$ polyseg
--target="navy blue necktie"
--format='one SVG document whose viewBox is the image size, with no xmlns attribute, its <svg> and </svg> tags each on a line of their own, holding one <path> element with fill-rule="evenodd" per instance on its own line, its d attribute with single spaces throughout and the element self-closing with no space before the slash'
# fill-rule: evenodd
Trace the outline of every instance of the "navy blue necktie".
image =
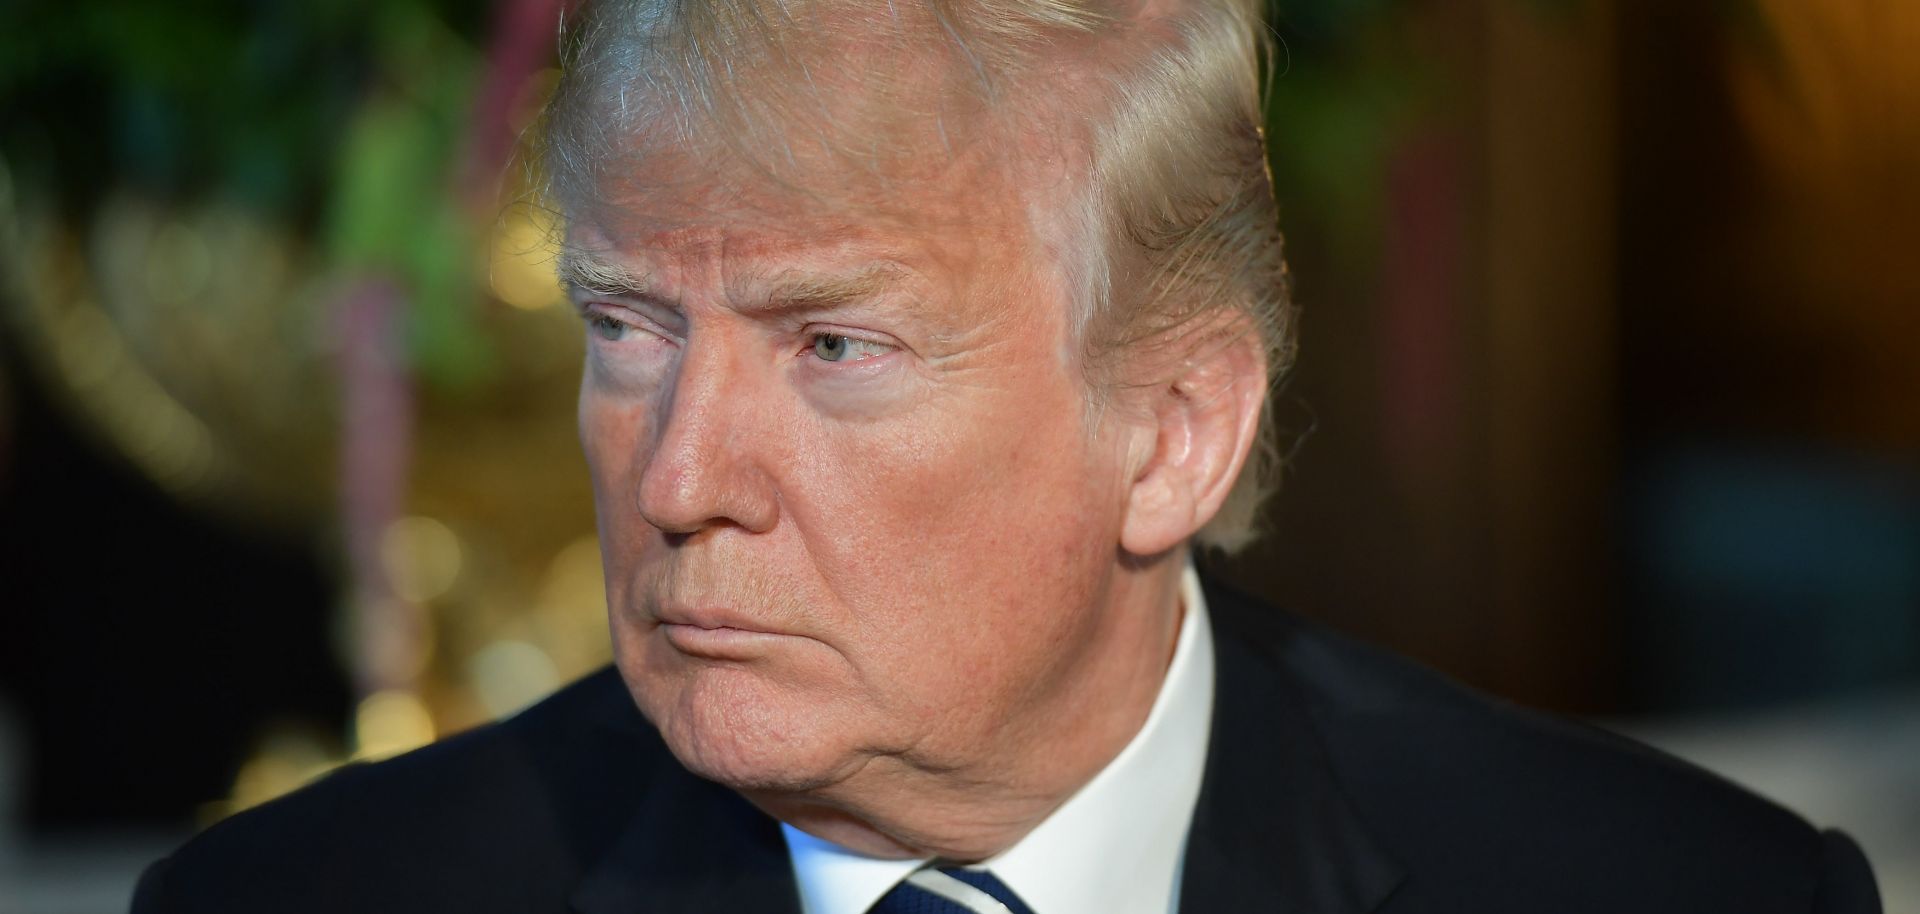
<svg viewBox="0 0 1920 914">
<path fill-rule="evenodd" d="M 870 909 L 869 914 L 1010 914 L 1033 914 L 1032 910 L 1000 880 L 989 872 L 952 867 L 935 868 L 929 867 L 915 872 L 897 885 Z"/>
</svg>

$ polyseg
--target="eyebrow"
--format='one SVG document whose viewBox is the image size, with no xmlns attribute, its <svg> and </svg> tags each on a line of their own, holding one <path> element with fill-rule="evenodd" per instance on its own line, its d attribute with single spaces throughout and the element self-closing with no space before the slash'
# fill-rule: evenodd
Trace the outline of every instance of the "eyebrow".
<svg viewBox="0 0 1920 914">
<path fill-rule="evenodd" d="M 792 270 L 777 272 L 766 283 L 765 295 L 756 304 L 740 310 L 769 315 L 825 311 L 870 299 L 905 284 L 913 274 L 909 269 L 890 261 L 877 261 L 845 274 L 823 274 Z M 646 274 L 578 252 L 562 253 L 555 269 L 562 286 L 595 294 L 650 301 L 672 306 L 672 298 L 661 294 Z"/>
<path fill-rule="evenodd" d="M 883 261 L 865 265 L 853 272 L 839 275 L 788 271 L 774 276 L 769 283 L 764 305 L 751 310 L 777 312 L 805 312 L 829 310 L 876 297 L 904 284 L 912 274 L 906 268 L 891 262 Z"/>
<path fill-rule="evenodd" d="M 659 299 L 645 274 L 578 252 L 565 252 L 560 257 L 556 267 L 556 273 L 562 285 L 570 290 L 576 289 L 595 294 L 642 299 Z"/>
</svg>

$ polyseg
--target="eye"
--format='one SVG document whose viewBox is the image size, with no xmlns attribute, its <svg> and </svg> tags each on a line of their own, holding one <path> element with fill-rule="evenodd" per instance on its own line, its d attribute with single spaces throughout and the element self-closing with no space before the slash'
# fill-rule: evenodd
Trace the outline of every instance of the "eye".
<svg viewBox="0 0 1920 914">
<path fill-rule="evenodd" d="M 602 312 L 594 311 L 586 314 L 586 322 L 591 333 L 604 340 L 615 342 L 624 339 L 628 331 L 633 329 L 632 325 Z"/>
<path fill-rule="evenodd" d="M 893 348 L 882 344 L 833 333 L 818 333 L 813 336 L 812 350 L 815 356 L 826 362 L 858 361 L 883 355 Z"/>
</svg>

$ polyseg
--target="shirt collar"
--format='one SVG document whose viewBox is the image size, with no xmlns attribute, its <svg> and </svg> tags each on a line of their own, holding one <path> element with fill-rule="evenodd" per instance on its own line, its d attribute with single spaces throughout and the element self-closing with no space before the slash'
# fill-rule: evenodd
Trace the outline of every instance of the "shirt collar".
<svg viewBox="0 0 1920 914">
<path fill-rule="evenodd" d="M 783 822 L 781 827 L 786 839 L 800 895 L 802 914 L 864 914 L 895 885 L 928 861 L 911 859 L 900 860 L 876 858 L 859 854 L 795 828 Z"/>
<path fill-rule="evenodd" d="M 1140 731 L 1107 766 L 1014 846 L 983 863 L 1039 914 L 1097 911 L 1121 914 L 1166 914 L 1174 902 L 1185 839 L 1201 786 L 1212 714 L 1214 679 L 1214 650 L 1206 602 L 1191 563 L 1183 571 L 1181 595 L 1185 609 L 1173 656 L 1155 703 Z M 894 885 L 928 861 L 879 859 L 860 855 L 782 823 L 805 914 L 863 914 Z"/>
</svg>

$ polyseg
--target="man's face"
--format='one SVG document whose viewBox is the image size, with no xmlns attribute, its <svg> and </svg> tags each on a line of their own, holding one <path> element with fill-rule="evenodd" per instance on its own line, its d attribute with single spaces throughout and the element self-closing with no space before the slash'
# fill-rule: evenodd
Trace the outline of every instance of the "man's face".
<svg viewBox="0 0 1920 914">
<path fill-rule="evenodd" d="M 580 403 L 581 433 L 595 488 L 617 663 L 639 706 L 691 769 L 740 789 L 791 791 L 829 787 L 876 763 L 925 771 L 984 766 L 1049 726 L 1036 713 L 1074 713 L 1100 698 L 1079 693 L 1124 630 L 1109 605 L 1126 484 L 1121 438 L 1093 416 L 1053 252 L 1033 240 L 1026 197 L 984 153 L 893 186 L 886 200 L 836 206 L 775 191 L 751 194 L 663 173 L 643 202 L 628 206 L 617 231 L 576 222 L 569 243 L 599 269 L 570 270 L 587 323 L 588 350 Z"/>
</svg>

